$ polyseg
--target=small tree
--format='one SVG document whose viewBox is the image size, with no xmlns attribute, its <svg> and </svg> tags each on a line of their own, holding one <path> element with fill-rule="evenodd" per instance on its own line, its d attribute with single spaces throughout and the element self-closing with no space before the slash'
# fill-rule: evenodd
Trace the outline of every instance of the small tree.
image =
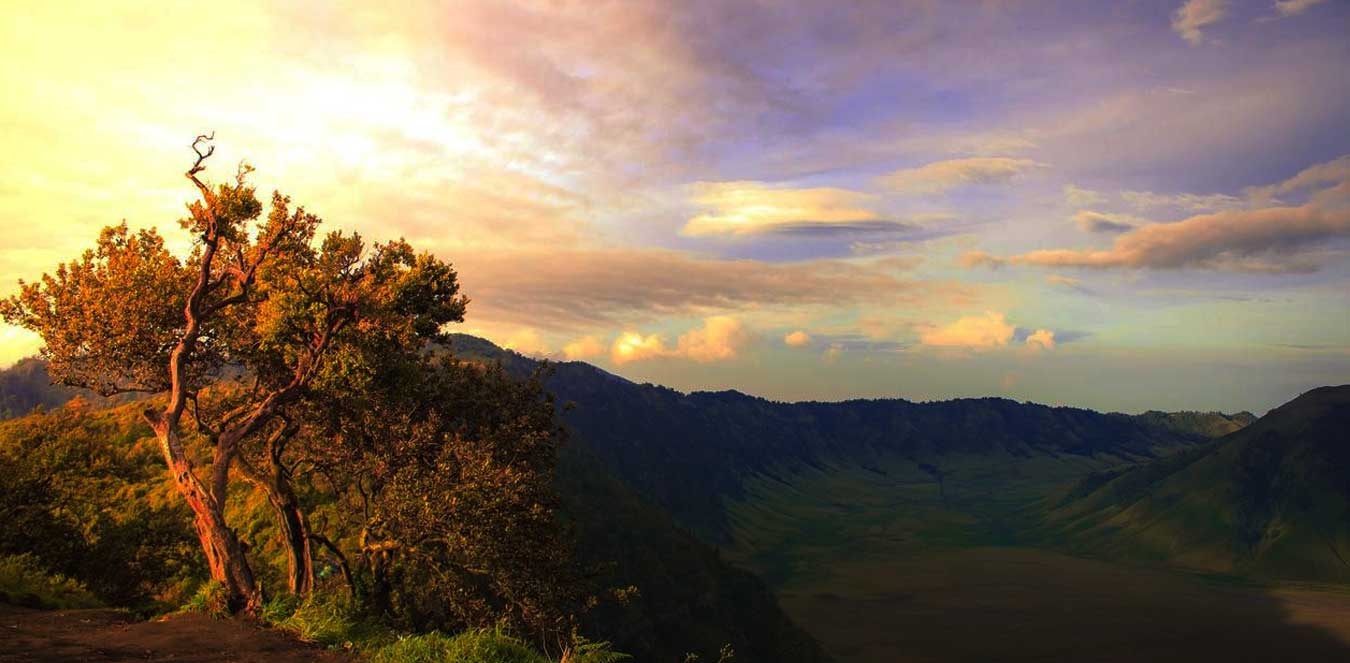
<svg viewBox="0 0 1350 663">
<path fill-rule="evenodd" d="M 54 380 L 107 395 L 130 392 L 164 395 L 143 413 L 158 438 L 171 479 L 194 515 L 194 525 L 213 579 L 226 587 L 232 609 L 257 610 L 263 598 L 240 541 L 226 521 L 224 509 L 234 463 L 250 445 L 265 450 L 252 456 L 279 459 L 276 447 L 286 441 L 310 400 L 310 384 L 348 351 L 386 348 L 404 351 L 440 337 L 443 325 L 462 320 L 467 300 L 458 294 L 457 273 L 443 262 L 400 241 L 367 247 L 359 236 L 333 232 L 314 245 L 320 219 L 275 193 L 269 215 L 258 224 L 263 209 L 246 178 L 251 169 L 241 164 L 233 182 L 211 188 L 199 178 L 214 150 L 210 136 L 198 136 L 192 146 L 197 158 L 186 175 L 200 194 L 179 224 L 194 237 L 193 251 L 183 259 L 172 254 L 154 229 L 131 233 L 125 224 L 104 229 L 95 247 L 34 283 L 20 282 L 20 292 L 0 305 L 4 320 L 38 332 Z M 268 494 L 289 552 L 291 590 L 306 592 L 312 580 L 305 523 L 280 460 L 260 467 L 247 462 L 244 473 Z M 210 473 L 204 476 L 186 445 L 195 432 L 210 450 Z M 229 376 L 241 376 L 235 389 L 207 390 L 209 386 Z"/>
</svg>

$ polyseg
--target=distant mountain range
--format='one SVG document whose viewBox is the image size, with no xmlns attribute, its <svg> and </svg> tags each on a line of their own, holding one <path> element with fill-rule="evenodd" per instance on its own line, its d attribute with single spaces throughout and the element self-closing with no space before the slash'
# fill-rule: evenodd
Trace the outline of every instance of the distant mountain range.
<svg viewBox="0 0 1350 663">
<path fill-rule="evenodd" d="M 788 483 L 795 472 L 846 463 L 876 467 L 879 459 L 904 459 L 939 480 L 952 459 L 976 457 L 1020 461 L 1040 457 L 1087 460 L 1090 469 L 1145 461 L 1209 442 L 1213 438 L 1239 429 L 1256 419 L 1249 413 L 1150 412 L 1142 415 L 1104 414 L 1085 409 L 1046 406 L 997 398 L 963 399 L 922 403 L 893 399 L 782 403 L 731 391 L 682 393 L 662 386 L 634 383 L 582 362 L 556 363 L 548 386 L 562 402 L 571 404 L 564 417 L 584 443 L 614 474 L 708 541 L 727 544 L 730 531 L 726 505 L 746 496 L 746 481 L 767 476 Z M 537 363 L 472 336 L 456 335 L 451 346 L 460 355 L 502 361 L 521 372 L 531 370 Z M 1069 480 L 1089 471 L 1079 466 L 1051 479 Z"/>
<path fill-rule="evenodd" d="M 1048 501 L 1042 533 L 1048 541 L 1065 543 L 1080 551 L 1117 557 L 1152 559 L 1203 570 L 1271 578 L 1350 581 L 1350 385 L 1314 389 L 1268 413 L 1253 424 L 1202 447 L 1136 467 L 1091 474 Z"/>
</svg>

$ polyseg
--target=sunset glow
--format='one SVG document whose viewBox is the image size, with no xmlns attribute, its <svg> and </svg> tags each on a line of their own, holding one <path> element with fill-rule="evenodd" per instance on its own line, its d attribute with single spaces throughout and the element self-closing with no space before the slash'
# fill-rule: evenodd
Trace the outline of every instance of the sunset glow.
<svg viewBox="0 0 1350 663">
<path fill-rule="evenodd" d="M 1312 386 L 1344 382 L 1350 366 L 1350 5 L 1342 2 L 894 3 L 842 7 L 836 3 L 499 2 L 471 0 L 388 12 L 381 3 L 239 3 L 205 6 L 133 2 L 11 4 L 3 28 L 0 185 L 0 295 L 88 249 L 104 225 L 157 226 L 184 255 L 190 244 L 175 222 L 196 193 L 184 178 L 194 135 L 213 131 L 219 148 L 205 175 L 220 181 L 247 159 L 260 192 L 279 189 L 335 227 L 378 239 L 404 237 L 456 265 L 470 302 L 463 330 L 527 355 L 592 362 L 631 379 L 686 389 L 735 389 L 784 400 L 887 396 L 921 399 L 988 394 L 1109 409 L 1267 409 Z M 35 334 L 1 327 L 0 365 L 37 351 Z"/>
</svg>

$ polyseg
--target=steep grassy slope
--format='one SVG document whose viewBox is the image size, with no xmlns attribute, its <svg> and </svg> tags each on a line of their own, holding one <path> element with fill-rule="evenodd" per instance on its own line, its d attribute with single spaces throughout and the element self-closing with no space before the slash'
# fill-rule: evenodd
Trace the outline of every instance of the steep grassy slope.
<svg viewBox="0 0 1350 663">
<path fill-rule="evenodd" d="M 1041 534 L 1049 541 L 1067 542 L 1075 550 L 1114 556 L 1151 559 L 1212 571 L 1281 578 L 1350 581 L 1350 386 L 1315 389 L 1274 410 L 1255 423 L 1208 446 L 1135 468 L 1090 475 L 1050 501 Z"/>
</svg>

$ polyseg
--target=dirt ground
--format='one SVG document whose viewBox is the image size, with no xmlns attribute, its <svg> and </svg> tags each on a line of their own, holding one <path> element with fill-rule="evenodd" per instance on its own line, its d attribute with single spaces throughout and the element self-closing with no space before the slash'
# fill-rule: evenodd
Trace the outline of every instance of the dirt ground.
<svg viewBox="0 0 1350 663">
<path fill-rule="evenodd" d="M 114 610 L 33 610 L 0 604 L 0 663 L 171 661 L 181 663 L 262 662 L 273 663 L 351 663 L 355 658 L 307 644 L 279 632 L 236 620 L 217 620 L 197 615 L 176 615 L 161 621 L 141 622 Z"/>
</svg>

